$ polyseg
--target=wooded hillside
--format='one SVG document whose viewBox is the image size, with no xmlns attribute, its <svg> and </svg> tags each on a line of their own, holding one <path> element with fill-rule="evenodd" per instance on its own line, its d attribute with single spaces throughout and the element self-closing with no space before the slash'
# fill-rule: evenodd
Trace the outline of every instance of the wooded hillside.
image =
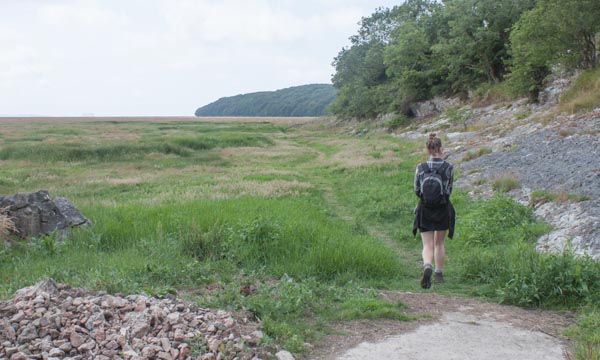
<svg viewBox="0 0 600 360">
<path fill-rule="evenodd" d="M 598 43 L 600 28 L 600 2 L 596 0 L 408 0 L 401 5 L 391 8 L 379 8 L 371 15 L 362 19 L 358 33 L 350 37 L 351 46 L 342 49 L 334 60 L 335 72 L 332 81 L 339 94 L 330 109 L 335 114 L 342 117 L 371 118 L 379 114 L 392 112 L 410 115 L 410 104 L 438 95 L 485 96 L 492 91 L 507 96 L 529 95 L 532 100 L 536 99 L 544 81 L 552 72 L 591 68 L 599 64 Z"/>
<path fill-rule="evenodd" d="M 195 113 L 196 116 L 280 116 L 287 117 L 320 116 L 325 114 L 326 108 L 335 98 L 335 90 L 333 86 L 329 84 L 312 84 L 287 88 L 274 91 L 270 91 L 251 93 L 222 98 L 214 102 L 199 108 Z"/>
</svg>

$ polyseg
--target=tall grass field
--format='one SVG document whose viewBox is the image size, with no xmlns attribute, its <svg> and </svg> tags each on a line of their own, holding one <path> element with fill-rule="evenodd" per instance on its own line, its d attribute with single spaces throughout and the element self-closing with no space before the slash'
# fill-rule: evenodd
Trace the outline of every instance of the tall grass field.
<svg viewBox="0 0 600 360">
<path fill-rule="evenodd" d="M 26 243 L 4 233 L 0 254 L 0 298 L 9 298 L 14 291 L 49 276 L 62 283 L 115 293 L 147 293 L 154 296 L 180 296 L 207 306 L 236 310 L 245 308 L 262 320 L 266 341 L 276 342 L 294 352 L 301 352 L 328 332 L 328 322 L 381 317 L 410 321 L 403 311 L 403 305 L 382 299 L 376 290 L 419 291 L 421 241 L 412 234 L 413 211 L 416 201 L 412 186 L 415 165 L 425 158 L 421 142 L 402 141 L 379 132 L 357 138 L 319 125 L 243 121 L 211 122 L 185 119 L 121 121 L 105 119 L 81 121 L 59 119 L 43 120 L 0 121 L 0 195 L 45 189 L 53 196 L 67 197 L 93 222 L 91 227 L 74 230 L 63 241 L 50 234 Z M 532 211 L 500 193 L 491 199 L 474 201 L 458 189 L 452 197 L 459 216 L 455 238 L 447 243 L 446 283 L 436 286 L 433 291 L 531 307 L 578 310 L 582 316 L 579 325 L 568 332 L 578 343 L 579 358 L 589 358 L 589 348 L 599 347 L 598 308 L 600 301 L 600 265 L 588 259 L 575 258 L 569 254 L 551 255 L 534 252 L 534 240 L 549 228 L 533 218 Z M 257 291 L 246 295 L 239 289 L 251 284 Z"/>
</svg>

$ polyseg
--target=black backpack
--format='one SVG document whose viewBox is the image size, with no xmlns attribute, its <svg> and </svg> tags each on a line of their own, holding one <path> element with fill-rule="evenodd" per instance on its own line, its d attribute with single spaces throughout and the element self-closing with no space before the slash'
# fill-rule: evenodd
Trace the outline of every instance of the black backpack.
<svg viewBox="0 0 600 360">
<path fill-rule="evenodd" d="M 448 201 L 445 193 L 443 184 L 446 180 L 446 171 L 449 165 L 445 160 L 439 169 L 431 169 L 426 161 L 422 163 L 421 168 L 424 172 L 423 180 L 420 185 L 421 199 L 423 203 L 426 207 L 440 207 L 446 205 Z"/>
</svg>

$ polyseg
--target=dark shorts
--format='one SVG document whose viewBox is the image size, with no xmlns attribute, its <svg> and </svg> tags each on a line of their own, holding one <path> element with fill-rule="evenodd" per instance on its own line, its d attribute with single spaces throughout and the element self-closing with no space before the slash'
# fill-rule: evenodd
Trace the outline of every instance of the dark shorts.
<svg viewBox="0 0 600 360">
<path fill-rule="evenodd" d="M 420 232 L 439 231 L 448 230 L 450 227 L 450 212 L 449 205 L 434 208 L 426 207 L 421 204 L 419 204 L 415 210 L 415 220 L 417 227 Z"/>
</svg>

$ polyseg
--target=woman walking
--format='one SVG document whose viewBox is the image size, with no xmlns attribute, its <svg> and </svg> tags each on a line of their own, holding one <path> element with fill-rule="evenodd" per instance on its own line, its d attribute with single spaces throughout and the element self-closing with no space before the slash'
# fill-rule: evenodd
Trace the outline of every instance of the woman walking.
<svg viewBox="0 0 600 360">
<path fill-rule="evenodd" d="M 420 200 L 415 210 L 415 219 L 413 229 L 414 234 L 418 229 L 421 234 L 423 247 L 422 253 L 423 263 L 423 271 L 421 281 L 421 286 L 426 289 L 430 288 L 432 273 L 437 284 L 443 282 L 443 271 L 445 256 L 445 239 L 447 232 L 452 239 L 454 226 L 454 210 L 450 201 L 450 195 L 452 191 L 453 177 L 453 166 L 442 158 L 442 143 L 435 133 L 431 133 L 425 145 L 429 158 L 426 162 L 421 163 L 417 166 L 414 181 L 414 191 Z M 433 268 L 433 259 L 435 266 L 435 272 Z"/>
</svg>

